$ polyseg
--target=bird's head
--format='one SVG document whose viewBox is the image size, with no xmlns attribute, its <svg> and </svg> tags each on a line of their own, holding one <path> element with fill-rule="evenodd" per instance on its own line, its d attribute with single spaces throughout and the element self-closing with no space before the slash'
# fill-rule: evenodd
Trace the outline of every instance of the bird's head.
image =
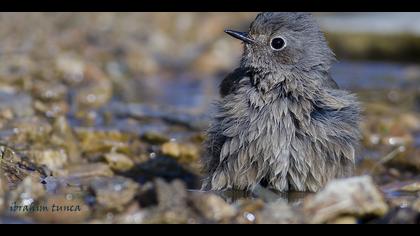
<svg viewBox="0 0 420 236">
<path fill-rule="evenodd" d="M 272 73 L 297 71 L 302 72 L 314 70 L 328 71 L 335 58 L 334 54 L 328 46 L 324 36 L 311 14 L 307 13 L 283 12 L 265 12 L 259 14 L 251 25 L 248 32 L 241 32 L 230 30 L 225 30 L 226 33 L 244 42 L 244 51 L 241 63 L 241 66 Z"/>
</svg>

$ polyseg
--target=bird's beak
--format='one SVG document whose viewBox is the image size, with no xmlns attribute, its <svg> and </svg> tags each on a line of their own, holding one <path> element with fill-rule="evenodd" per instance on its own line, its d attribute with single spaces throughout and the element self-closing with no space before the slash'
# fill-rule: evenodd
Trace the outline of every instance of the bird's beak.
<svg viewBox="0 0 420 236">
<path fill-rule="evenodd" d="M 244 42 L 245 43 L 252 44 L 256 42 L 251 38 L 249 37 L 248 33 L 242 32 L 231 30 L 225 30 L 224 32 L 235 38 L 240 40 Z"/>
</svg>

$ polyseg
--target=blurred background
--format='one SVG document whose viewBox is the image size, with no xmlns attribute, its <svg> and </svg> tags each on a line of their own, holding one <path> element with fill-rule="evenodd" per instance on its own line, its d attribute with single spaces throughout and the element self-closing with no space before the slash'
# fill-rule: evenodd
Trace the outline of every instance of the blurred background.
<svg viewBox="0 0 420 236">
<path fill-rule="evenodd" d="M 188 189 L 199 189 L 201 146 L 211 113 L 211 104 L 218 96 L 218 86 L 222 78 L 237 66 L 242 52 L 242 45 L 222 32 L 226 28 L 246 31 L 257 13 L 184 13 L 0 13 L 0 149 L 2 156 L 0 199 L 0 213 L 10 201 L 24 203 L 60 201 L 59 193 L 80 193 L 78 202 L 91 210 L 78 215 L 64 216 L 58 219 L 47 214 L 22 214 L 24 219 L 44 222 L 97 220 L 101 222 L 115 220 L 117 214 L 106 215 L 108 211 L 126 212 L 137 192 L 133 190 L 159 177 L 167 180 L 181 179 Z M 357 174 L 370 174 L 394 204 L 415 204 L 419 210 L 418 194 L 420 173 L 420 13 L 314 13 L 339 61 L 330 72 L 341 88 L 356 92 L 363 104 L 363 140 L 357 159 Z M 414 185 L 414 192 L 401 194 L 401 187 Z M 126 196 L 126 202 L 109 197 L 99 198 L 99 196 Z M 122 184 L 129 187 L 117 191 L 111 187 Z M 40 188 L 37 178 L 43 179 Z"/>
</svg>

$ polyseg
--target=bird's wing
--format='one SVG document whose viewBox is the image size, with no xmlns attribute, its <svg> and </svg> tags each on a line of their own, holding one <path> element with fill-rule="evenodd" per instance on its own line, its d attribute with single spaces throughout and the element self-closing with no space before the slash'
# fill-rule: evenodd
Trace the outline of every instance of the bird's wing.
<svg viewBox="0 0 420 236">
<path fill-rule="evenodd" d="M 241 68 L 238 68 L 236 69 L 225 77 L 222 81 L 219 87 L 219 90 L 221 97 L 224 97 L 230 94 L 235 91 L 238 87 L 239 85 L 239 81 L 247 76 L 247 72 L 245 69 Z"/>
</svg>

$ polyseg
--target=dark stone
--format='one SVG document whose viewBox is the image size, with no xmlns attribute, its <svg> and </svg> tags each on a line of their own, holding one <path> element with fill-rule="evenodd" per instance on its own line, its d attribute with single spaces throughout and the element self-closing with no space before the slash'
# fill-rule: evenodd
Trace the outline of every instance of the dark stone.
<svg viewBox="0 0 420 236">
<path fill-rule="evenodd" d="M 157 178 L 161 178 L 168 182 L 178 179 L 183 181 L 189 189 L 199 189 L 201 184 L 198 176 L 187 170 L 175 160 L 168 157 L 160 156 L 140 164 L 134 167 L 129 171 L 121 174 L 127 177 L 131 178 L 141 184 L 151 181 L 155 180 Z"/>
</svg>

